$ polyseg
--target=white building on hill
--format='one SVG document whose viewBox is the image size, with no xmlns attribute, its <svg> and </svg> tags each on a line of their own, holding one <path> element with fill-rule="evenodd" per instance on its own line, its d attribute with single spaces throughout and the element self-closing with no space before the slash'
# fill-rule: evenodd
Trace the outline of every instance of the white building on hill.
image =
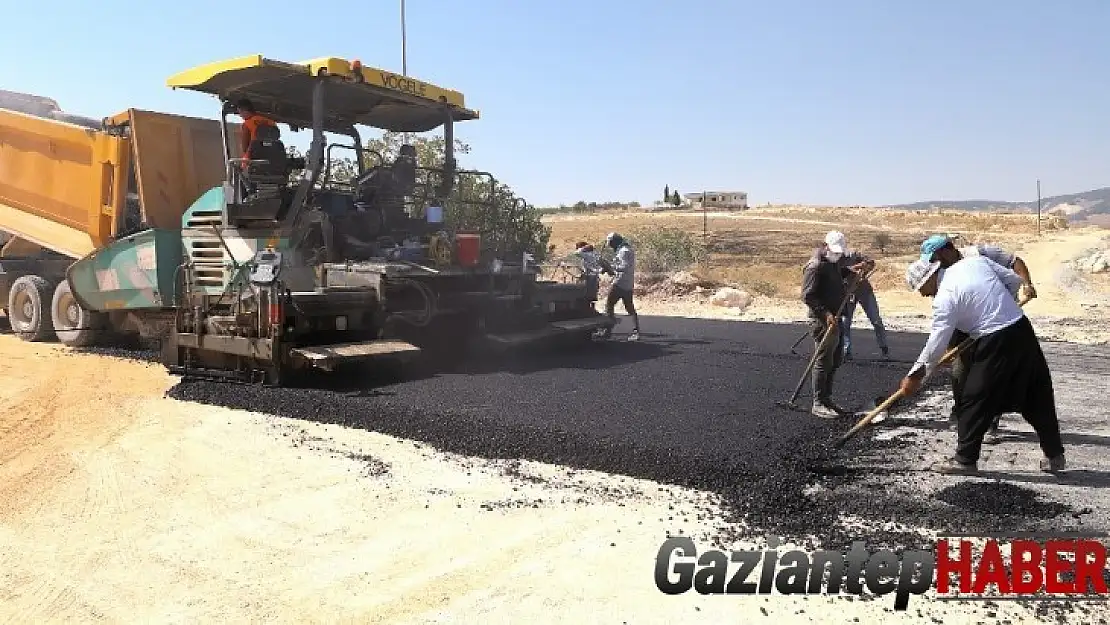
<svg viewBox="0 0 1110 625">
<path fill-rule="evenodd" d="M 701 210 L 704 196 L 705 208 L 716 208 L 732 210 L 744 210 L 749 208 L 748 203 L 748 197 L 746 192 L 734 191 L 705 191 L 704 194 L 701 192 L 684 194 L 684 199 L 694 208 Z"/>
</svg>

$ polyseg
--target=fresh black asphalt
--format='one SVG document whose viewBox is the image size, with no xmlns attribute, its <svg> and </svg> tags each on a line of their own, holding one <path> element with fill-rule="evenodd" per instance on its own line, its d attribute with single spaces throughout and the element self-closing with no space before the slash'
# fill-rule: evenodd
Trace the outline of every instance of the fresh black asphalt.
<svg viewBox="0 0 1110 625">
<path fill-rule="evenodd" d="M 445 451 L 494 459 L 526 459 L 683 485 L 717 493 L 735 518 L 753 529 L 805 541 L 812 535 L 829 547 L 846 546 L 855 538 L 899 548 L 917 544 L 921 537 L 889 529 L 880 533 L 839 527 L 842 513 L 881 523 L 895 521 L 953 531 L 1027 530 L 1062 514 L 1055 506 L 1026 503 L 1016 512 L 996 501 L 1035 496 L 1025 488 L 982 482 L 923 498 L 917 473 L 883 477 L 883 484 L 867 483 L 865 472 L 848 467 L 857 453 L 908 454 L 907 442 L 871 440 L 866 432 L 837 452 L 828 445 L 853 425 L 857 416 L 832 421 L 812 417 L 805 408 L 812 402 L 807 378 L 797 403 L 803 410 L 790 410 L 777 405 L 790 397 L 812 354 L 813 342 L 807 338 L 792 355 L 790 348 L 806 329 L 804 325 L 643 317 L 641 342 L 623 342 L 629 324 L 624 321 L 613 341 L 574 349 L 554 349 L 525 353 L 496 361 L 478 359 L 421 368 L 401 374 L 367 371 L 312 380 L 309 387 L 276 389 L 203 381 L 182 382 L 168 393 L 173 398 L 380 432 L 422 442 Z M 923 334 L 889 333 L 893 362 L 878 361 L 873 331 L 867 328 L 853 330 L 857 361 L 843 364 L 835 381 L 834 398 L 847 409 L 864 409 L 870 401 L 891 395 L 926 341 Z M 825 487 L 823 497 L 805 493 L 814 482 Z M 946 376 L 937 374 L 931 384 L 943 386 Z"/>
</svg>

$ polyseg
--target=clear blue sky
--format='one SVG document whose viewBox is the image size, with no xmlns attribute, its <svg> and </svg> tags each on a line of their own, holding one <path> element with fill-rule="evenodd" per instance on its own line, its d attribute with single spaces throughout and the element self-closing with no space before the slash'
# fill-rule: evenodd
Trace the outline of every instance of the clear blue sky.
<svg viewBox="0 0 1110 625">
<path fill-rule="evenodd" d="M 409 75 L 462 91 L 483 119 L 459 125 L 456 134 L 475 148 L 465 164 L 490 171 L 537 205 L 610 200 L 651 202 L 667 183 L 682 192 L 716 189 L 749 191 L 751 202 L 882 204 L 935 199 L 1033 200 L 1038 176 L 1046 196 L 1110 185 L 1110 37 L 1110 0 L 827 0 L 755 2 L 740 0 L 407 0 Z M 399 0 L 357 2 L 265 0 L 254 10 L 248 2 L 87 0 L 11 1 L 3 9 L 5 32 L 0 41 L 0 88 L 52 96 L 67 111 L 100 118 L 131 106 L 208 117 L 218 112 L 213 98 L 165 88 L 168 75 L 206 62 L 251 53 L 292 61 L 324 56 L 360 58 L 365 64 L 401 72 Z"/>
</svg>

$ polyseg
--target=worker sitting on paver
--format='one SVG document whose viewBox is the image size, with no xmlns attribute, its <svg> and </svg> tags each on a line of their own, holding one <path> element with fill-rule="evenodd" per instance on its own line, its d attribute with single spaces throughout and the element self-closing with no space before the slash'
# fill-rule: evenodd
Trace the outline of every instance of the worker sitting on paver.
<svg viewBox="0 0 1110 625">
<path fill-rule="evenodd" d="M 1016 300 L 1023 296 L 1030 299 L 1037 297 L 1028 268 L 1022 259 L 1016 255 L 996 246 L 982 244 L 965 246 L 957 250 L 951 237 L 939 234 L 928 237 L 921 245 L 921 257 L 930 261 L 939 261 L 942 268 L 947 268 L 965 258 L 983 256 L 1017 273 L 1023 280 L 1020 288 L 1010 292 Z M 961 355 L 953 364 L 951 376 L 954 400 L 958 397 L 966 379 L 966 356 Z M 948 349 L 953 348 L 968 337 L 965 333 L 956 330 Z M 989 442 L 994 443 L 1001 415 L 996 416 L 990 431 Z M 955 400 L 949 418 L 950 425 L 954 427 L 956 423 Z"/>
<path fill-rule="evenodd" d="M 975 339 L 968 349 L 966 381 L 955 401 L 958 426 L 958 445 L 954 456 L 931 467 L 936 473 L 971 474 L 977 472 L 982 442 L 995 417 L 1006 412 L 1018 412 L 1036 431 L 1044 457 L 1039 467 L 1045 472 L 1062 471 L 1066 465 L 1056 409 L 1051 374 L 1031 323 L 1011 296 L 1023 281 L 1019 275 L 984 256 L 965 259 L 944 269 L 941 262 L 920 258 L 909 266 L 906 279 L 910 289 L 933 299 L 932 328 L 928 340 L 915 365 L 901 383 L 901 389 L 907 397 L 920 389 L 925 376 L 932 372 L 944 353 L 953 333 L 959 330 Z"/>
<path fill-rule="evenodd" d="M 885 329 L 873 288 L 868 279 L 861 279 L 857 285 L 854 292 L 849 298 L 841 316 L 840 326 L 843 337 L 843 361 L 852 360 L 851 331 L 852 321 L 857 304 L 862 307 L 872 325 L 883 359 L 889 358 L 889 346 Z M 861 278 L 867 272 L 874 268 L 876 261 L 856 251 L 848 251 L 845 235 L 837 231 L 827 233 L 826 242 L 830 250 L 840 250 L 842 255 L 838 263 L 842 269 L 847 269 Z"/>
<path fill-rule="evenodd" d="M 622 302 L 627 313 L 633 318 L 634 328 L 627 340 L 632 341 L 638 340 L 640 327 L 639 320 L 633 301 L 635 270 L 635 257 L 634 252 L 626 240 L 616 232 L 607 234 L 606 244 L 616 251 L 616 257 L 611 266 L 611 273 L 614 277 L 606 302 L 606 313 L 610 319 L 615 319 L 615 307 L 618 301 Z"/>
<path fill-rule="evenodd" d="M 834 374 L 843 361 L 842 340 L 837 313 L 846 295 L 845 281 L 852 273 L 845 267 L 839 265 L 844 250 L 835 243 L 831 245 L 826 242 L 822 247 L 816 250 L 805 266 L 803 272 L 802 298 L 808 308 L 811 321 L 811 333 L 816 346 L 816 358 L 811 374 L 812 391 L 814 400 L 811 413 L 822 418 L 834 418 L 847 412 L 831 401 Z"/>
<path fill-rule="evenodd" d="M 258 137 L 260 127 L 265 126 L 275 135 L 280 135 L 280 130 L 274 121 L 258 113 L 250 100 L 241 98 L 236 104 L 236 112 L 243 119 L 241 138 L 241 149 L 242 157 L 249 159 L 251 145 Z"/>
</svg>

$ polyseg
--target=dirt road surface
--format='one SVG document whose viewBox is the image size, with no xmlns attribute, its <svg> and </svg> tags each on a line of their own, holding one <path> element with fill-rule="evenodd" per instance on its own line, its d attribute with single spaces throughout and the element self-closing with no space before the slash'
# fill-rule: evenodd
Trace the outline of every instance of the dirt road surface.
<svg viewBox="0 0 1110 625">
<path fill-rule="evenodd" d="M 806 341 L 796 357 L 788 351 L 800 328 L 645 318 L 645 357 L 605 367 L 557 358 L 533 367 L 396 383 L 365 391 L 315 391 L 292 405 L 314 421 L 265 414 L 289 409 L 290 401 L 241 389 L 216 398 L 233 408 L 168 398 L 166 392 L 214 401 L 211 392 L 183 391 L 159 365 L 0 338 L 0 616 L 11 622 L 178 622 L 557 623 L 873 622 L 881 618 L 962 622 L 1107 622 L 1105 604 L 954 603 L 914 596 L 905 615 L 892 614 L 893 598 L 662 595 L 651 578 L 657 550 L 669 533 L 696 536 L 699 546 L 760 547 L 765 525 L 783 526 L 796 507 L 815 534 L 845 538 L 853 531 L 904 545 L 940 532 L 1029 529 L 1105 531 L 1110 514 L 1110 415 L 1105 400 L 1107 348 L 1048 344 L 1071 467 L 1070 477 L 1056 479 L 1036 472 L 1037 448 L 1028 426 L 1010 414 L 998 444 L 985 448 L 982 479 L 944 478 L 921 470 L 952 450 L 955 434 L 943 428 L 949 394 L 933 388 L 818 468 L 790 456 L 787 444 L 761 435 L 786 424 L 802 457 L 816 453 L 831 429 L 795 412 L 767 413 L 765 405 L 791 391 L 811 349 Z M 1089 338 L 1104 310 L 1098 292 L 1066 289 L 1076 281 L 1038 279 L 1042 297 L 1030 306 L 1039 331 Z M 727 454 L 732 439 L 740 468 L 689 459 L 696 448 L 660 453 L 627 443 L 653 437 L 633 427 L 639 418 L 667 436 L 701 434 Z M 848 367 L 836 383 L 857 403 L 898 377 L 906 365 L 861 362 Z M 499 407 L 542 416 L 562 430 L 520 437 L 520 414 L 502 415 L 504 429 L 484 438 L 473 423 L 489 423 Z M 411 421 L 407 438 L 375 432 L 397 430 L 406 422 L 380 407 L 457 403 L 450 418 Z M 929 310 L 920 299 L 880 298 L 907 327 L 923 327 Z M 1021 252 L 1055 278 L 1069 256 L 1045 241 Z M 676 479 L 685 473 L 715 484 L 699 490 L 642 478 L 650 474 Z M 746 310 L 739 318 L 797 318 L 797 308 Z M 607 455 L 630 469 L 625 476 L 589 471 Z M 437 451 L 420 440 L 482 452 L 495 460 Z M 854 335 L 859 355 L 875 347 L 866 321 Z M 913 359 L 922 339 L 900 337 L 897 358 Z M 621 411 L 622 396 L 635 397 L 649 386 L 655 400 Z M 516 456 L 493 447 L 522 439 Z M 572 434 L 594 430 L 590 445 Z M 541 389 L 531 409 L 526 389 Z M 1068 301 L 1090 304 L 1087 316 Z M 529 460 L 546 454 L 556 465 Z"/>
<path fill-rule="evenodd" d="M 622 623 L 754 621 L 819 621 L 847 615 L 865 620 L 891 614 L 891 597 L 868 602 L 846 598 L 663 596 L 651 577 L 655 554 L 669 532 L 719 539 L 730 513 L 713 495 L 651 482 L 527 462 L 494 462 L 440 453 L 419 444 L 371 432 L 172 400 L 162 396 L 175 382 L 157 366 L 22 342 L 0 335 L 0 375 L 4 402 L 0 417 L 0 580 L 0 614 L 15 622 L 235 621 L 416 623 L 521 621 Z M 1075 424 L 1090 438 L 1072 442 L 1087 485 L 1043 486 L 1095 504 L 1089 488 L 1107 470 L 1095 426 L 1107 424 L 1105 412 Z M 1007 603 L 995 607 L 932 602 L 918 597 L 909 608 L 929 618 L 982 618 L 990 611 L 1015 623 L 1038 617 L 1033 609 Z M 850 504 L 867 485 L 834 487 L 824 507 Z M 1014 441 L 1020 471 L 1036 457 L 1029 442 Z M 669 358 L 696 363 L 698 353 L 680 349 Z M 952 485 L 956 480 L 939 478 L 918 493 Z M 565 370 L 576 379 L 608 374 Z M 1082 518 L 1109 518 L 1100 503 L 1096 513 Z M 753 544 L 732 532 L 733 544 Z M 1037 518 L 1008 521 L 1035 526 Z M 912 413 L 897 425 L 912 427 Z M 366 400 L 341 392 L 343 401 Z M 554 376 L 548 369 L 525 375 Z M 935 422 L 935 411 L 919 419 Z"/>
</svg>

